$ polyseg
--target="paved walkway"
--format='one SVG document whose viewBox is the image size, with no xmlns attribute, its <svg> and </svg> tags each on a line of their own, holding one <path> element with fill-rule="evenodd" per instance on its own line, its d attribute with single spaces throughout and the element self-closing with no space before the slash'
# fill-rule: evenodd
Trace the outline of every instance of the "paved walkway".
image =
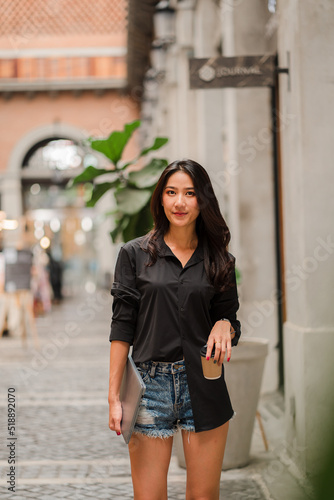
<svg viewBox="0 0 334 500">
<path fill-rule="evenodd" d="M 68 300 L 63 304 L 55 307 L 50 315 L 36 319 L 41 347 L 38 352 L 29 339 L 26 347 L 22 347 L 21 340 L 14 337 L 1 338 L 0 345 L 0 498 L 12 498 L 16 500 L 85 499 L 102 499 L 125 500 L 133 498 L 128 452 L 123 440 L 108 429 L 108 408 L 107 401 L 109 350 L 108 334 L 110 318 L 111 300 L 109 292 L 99 292 L 92 296 L 87 295 L 79 300 Z M 225 500 L 298 500 L 310 498 L 297 469 L 287 456 L 283 436 L 283 399 L 278 392 L 261 399 L 260 409 L 270 448 L 269 452 L 265 452 L 259 428 L 255 426 L 252 447 L 252 460 L 248 467 L 222 472 L 221 498 Z M 185 500 L 185 471 L 179 467 L 176 457 L 173 453 L 169 474 L 169 500 Z M 9 437 L 7 426 L 8 388 L 15 388 L 16 416 L 15 436 Z M 12 446 L 15 457 L 15 493 L 8 492 L 7 475 L 10 471 L 8 460 L 11 448 L 8 444 Z"/>
</svg>

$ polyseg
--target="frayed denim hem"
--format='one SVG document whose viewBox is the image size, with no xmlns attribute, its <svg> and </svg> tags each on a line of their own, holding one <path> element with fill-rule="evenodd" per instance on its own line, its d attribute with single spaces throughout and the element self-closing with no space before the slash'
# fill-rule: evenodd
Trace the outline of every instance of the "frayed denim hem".
<svg viewBox="0 0 334 500">
<path fill-rule="evenodd" d="M 180 425 L 179 424 L 178 429 L 188 432 L 195 432 L 195 427 L 192 425 L 188 425 L 184 424 L 186 425 Z"/>
<path fill-rule="evenodd" d="M 160 430 L 156 429 L 141 429 L 135 428 L 133 432 L 133 435 L 138 434 L 144 435 L 151 438 L 157 438 L 166 439 L 170 437 L 173 437 L 177 431 L 177 429 L 167 429 L 169 430 L 164 429 Z"/>
<path fill-rule="evenodd" d="M 179 423 L 176 428 L 170 429 L 148 429 L 142 428 L 144 429 L 135 428 L 133 432 L 133 434 L 139 434 L 147 436 L 147 437 L 156 438 L 166 439 L 167 438 L 172 437 L 176 434 L 178 430 L 182 430 L 188 433 L 188 434 L 191 432 L 195 432 L 195 427 L 192 425 L 183 424 L 179 425 Z"/>
</svg>

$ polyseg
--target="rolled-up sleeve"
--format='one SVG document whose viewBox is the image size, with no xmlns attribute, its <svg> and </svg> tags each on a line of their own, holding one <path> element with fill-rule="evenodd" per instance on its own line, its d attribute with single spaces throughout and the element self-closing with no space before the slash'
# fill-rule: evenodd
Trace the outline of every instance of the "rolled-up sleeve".
<svg viewBox="0 0 334 500">
<path fill-rule="evenodd" d="M 225 291 L 217 292 L 213 297 L 211 301 L 210 314 L 213 325 L 220 319 L 225 318 L 229 320 L 235 332 L 235 336 L 232 340 L 232 346 L 237 346 L 241 333 L 241 327 L 240 323 L 237 319 L 237 312 L 239 308 L 239 304 L 236 281 L 235 268 L 234 264 L 229 274 L 228 281 Z"/>
<path fill-rule="evenodd" d="M 141 293 L 136 288 L 136 277 L 135 266 L 126 250 L 123 246 L 120 250 L 115 267 L 114 280 L 111 290 L 113 297 L 111 329 L 109 339 L 110 341 L 117 340 L 128 342 L 132 345 L 134 336 Z"/>
</svg>

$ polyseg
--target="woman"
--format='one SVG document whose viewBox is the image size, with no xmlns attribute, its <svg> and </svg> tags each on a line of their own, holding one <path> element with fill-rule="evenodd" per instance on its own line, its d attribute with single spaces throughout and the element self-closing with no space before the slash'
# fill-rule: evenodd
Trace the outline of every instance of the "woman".
<svg viewBox="0 0 334 500">
<path fill-rule="evenodd" d="M 220 477 L 229 422 L 234 413 L 230 401 L 223 376 L 217 380 L 204 379 L 201 365 L 200 350 L 207 342 L 206 360 L 210 359 L 212 350 L 215 345 L 214 360 L 220 365 L 231 357 L 231 344 L 236 345 L 240 336 L 240 324 L 235 315 L 239 306 L 235 278 L 235 259 L 227 250 L 230 234 L 222 215 L 208 175 L 204 168 L 192 160 L 171 162 L 162 173 L 152 197 L 151 208 L 155 227 L 145 236 L 126 243 L 121 249 L 117 260 L 112 291 L 114 298 L 110 340 L 109 427 L 120 435 L 122 412 L 119 395 L 121 381 L 130 345 L 133 344 L 133 358 L 146 384 L 146 389 L 129 447 L 135 500 L 167 500 L 167 474 L 171 456 L 173 436 L 179 426 L 182 430 L 183 443 L 187 470 L 186 499 L 215 500 L 219 498 Z"/>
</svg>

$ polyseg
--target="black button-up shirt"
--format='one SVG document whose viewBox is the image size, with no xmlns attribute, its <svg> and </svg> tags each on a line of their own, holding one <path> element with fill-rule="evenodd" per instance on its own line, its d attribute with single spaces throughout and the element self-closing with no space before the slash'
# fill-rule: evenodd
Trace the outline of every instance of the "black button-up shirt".
<svg viewBox="0 0 334 500">
<path fill-rule="evenodd" d="M 239 307 L 234 268 L 229 277 L 231 285 L 223 292 L 217 292 L 209 282 L 205 273 L 203 251 L 200 243 L 187 263 L 184 267 L 163 240 L 160 241 L 161 250 L 156 263 L 149 267 L 145 265 L 149 255 L 143 250 L 144 236 L 126 243 L 120 250 L 116 264 L 114 281 L 111 292 L 114 297 L 110 340 L 120 340 L 133 344 L 133 358 L 136 363 L 150 360 L 155 361 L 174 361 L 185 358 L 187 377 L 193 412 L 196 431 L 208 430 L 221 425 L 231 418 L 233 412 L 223 375 L 219 380 L 208 380 L 204 378 L 201 365 L 200 350 L 206 342 L 214 323 L 223 317 L 229 319 L 236 333 L 231 345 L 236 345 L 240 336 L 240 324 L 235 315 Z"/>
</svg>

